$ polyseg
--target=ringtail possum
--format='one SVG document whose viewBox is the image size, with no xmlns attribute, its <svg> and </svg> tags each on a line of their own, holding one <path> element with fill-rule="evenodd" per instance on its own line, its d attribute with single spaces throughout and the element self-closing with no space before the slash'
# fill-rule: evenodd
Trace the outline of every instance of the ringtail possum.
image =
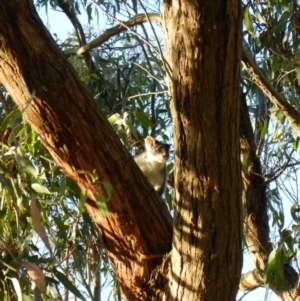
<svg viewBox="0 0 300 301">
<path fill-rule="evenodd" d="M 149 136 L 145 138 L 145 151 L 139 155 L 135 157 L 135 161 L 156 191 L 158 192 L 160 196 L 164 193 L 166 184 L 167 176 L 167 172 L 166 163 L 169 157 L 169 153 L 170 145 L 156 141 L 153 137 Z"/>
</svg>

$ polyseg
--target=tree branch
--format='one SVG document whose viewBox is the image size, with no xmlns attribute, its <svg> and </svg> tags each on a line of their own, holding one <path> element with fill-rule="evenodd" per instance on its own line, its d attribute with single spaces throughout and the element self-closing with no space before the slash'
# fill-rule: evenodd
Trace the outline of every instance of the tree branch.
<svg viewBox="0 0 300 301">
<path fill-rule="evenodd" d="M 255 269 L 253 270 L 248 272 L 242 275 L 241 278 L 239 286 L 239 290 L 244 291 L 248 291 L 253 290 L 263 285 L 264 285 L 263 279 L 260 273 Z"/>
<path fill-rule="evenodd" d="M 244 218 L 244 232 L 249 251 L 255 264 L 256 269 L 242 276 L 239 287 L 240 290 L 252 290 L 263 284 L 262 274 L 266 264 L 269 255 L 273 248 L 269 238 L 269 228 L 267 211 L 266 184 L 262 172 L 261 163 L 256 151 L 257 146 L 254 141 L 254 136 L 253 131 L 249 117 L 249 114 L 244 94 L 241 98 L 240 115 L 240 137 L 241 153 L 242 157 L 247 155 L 249 159 L 249 163 L 243 170 L 243 181 L 244 185 L 243 196 Z M 274 283 L 270 282 L 270 287 L 278 296 L 282 296 L 284 300 L 295 300 L 298 295 L 296 286 L 297 274 L 294 268 L 285 263 L 284 270 L 285 279 L 283 291 L 279 292 Z"/>
<path fill-rule="evenodd" d="M 243 196 L 244 218 L 244 226 L 245 236 L 249 250 L 256 267 L 261 271 L 263 271 L 269 254 L 272 250 L 272 245 L 269 238 L 269 231 L 267 211 L 266 188 L 262 171 L 260 160 L 256 153 L 257 146 L 254 141 L 254 135 L 249 116 L 245 95 L 242 95 L 241 99 L 240 114 L 240 137 L 241 153 L 243 162 L 245 154 L 249 159 L 249 164 L 243 168 L 243 179 L 244 185 Z"/>
<path fill-rule="evenodd" d="M 273 104 L 277 106 L 279 110 L 283 112 L 289 121 L 292 128 L 297 135 L 300 136 L 300 114 L 292 105 L 288 103 L 286 99 L 279 93 L 275 89 L 266 78 L 261 71 L 257 66 L 245 48 L 243 46 L 242 55 L 242 63 L 244 67 L 247 72 L 253 79 L 257 86 L 263 91 Z"/>
<path fill-rule="evenodd" d="M 156 193 L 121 142 L 87 90 L 40 20 L 34 8 L 32 0 L 12 0 L 8 2 L 0 2 L 0 76 L 0 80 L 20 109 L 24 111 L 24 116 L 40 136 L 42 142 L 48 149 L 57 163 L 67 175 L 76 181 L 83 191 L 87 191 L 88 199 L 85 205 L 101 235 L 101 240 L 106 249 L 121 287 L 122 300 L 146 300 L 147 286 L 151 273 L 162 261 L 161 256 L 144 260 L 140 255 L 149 256 L 168 253 L 172 247 L 172 219 L 165 205 Z M 97 196 L 107 196 L 101 180 L 110 182 L 113 187 L 111 199 L 105 203 L 109 213 L 107 217 L 102 217 L 97 204 Z M 96 170 L 100 180 L 95 182 L 81 171 L 91 172 Z"/>
<path fill-rule="evenodd" d="M 75 29 L 76 34 L 79 41 L 80 46 L 82 47 L 87 44 L 84 31 L 75 13 L 74 8 L 70 7 L 69 2 L 64 0 L 59 0 L 58 3 L 59 6 L 70 20 Z M 89 52 L 85 52 L 83 55 L 84 58 L 87 66 L 88 66 L 89 70 L 96 70 L 96 67 L 94 62 Z"/>
<path fill-rule="evenodd" d="M 148 14 L 149 20 L 146 15 L 142 14 L 139 14 L 135 16 L 127 21 L 121 23 L 107 30 L 102 34 L 98 37 L 85 45 L 78 48 L 69 49 L 63 52 L 66 56 L 77 55 L 82 55 L 87 52 L 92 50 L 93 48 L 97 47 L 107 41 L 113 36 L 127 30 L 127 29 L 142 23 L 147 22 L 150 20 L 153 22 L 160 22 L 160 14 L 156 14 L 152 13 L 154 14 Z"/>
</svg>

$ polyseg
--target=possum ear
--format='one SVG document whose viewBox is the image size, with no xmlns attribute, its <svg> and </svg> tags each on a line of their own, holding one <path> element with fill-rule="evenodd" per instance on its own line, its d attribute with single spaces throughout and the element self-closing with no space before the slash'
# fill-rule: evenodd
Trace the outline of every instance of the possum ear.
<svg viewBox="0 0 300 301">
<path fill-rule="evenodd" d="M 145 139 L 145 146 L 146 150 L 151 150 L 155 145 L 155 139 L 153 137 L 149 136 L 148 135 Z"/>
</svg>

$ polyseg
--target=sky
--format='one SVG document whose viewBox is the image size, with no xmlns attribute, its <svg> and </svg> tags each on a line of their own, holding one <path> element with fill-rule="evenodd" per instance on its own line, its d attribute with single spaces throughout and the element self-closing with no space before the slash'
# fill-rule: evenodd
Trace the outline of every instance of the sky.
<svg viewBox="0 0 300 301">
<path fill-rule="evenodd" d="M 68 37 L 68 33 L 72 33 L 73 29 L 72 25 L 69 20 L 65 17 L 64 13 L 58 11 L 54 11 L 49 8 L 48 11 L 48 16 L 45 11 L 45 7 L 38 10 L 39 14 L 44 23 L 52 35 L 56 35 L 61 41 Z M 282 300 L 273 293 L 272 294 L 271 290 L 267 297 L 265 296 L 266 292 L 266 288 L 259 288 L 249 293 L 243 297 L 243 301 L 260 301 L 266 300 L 273 301 L 277 301 Z M 254 268 L 253 263 L 249 255 L 244 256 L 244 261 L 243 272 L 249 271 Z M 87 24 L 87 16 L 83 13 L 80 17 L 81 24 Z M 239 292 L 237 298 L 238 301 L 243 295 L 243 292 Z M 289 207 L 287 207 L 288 212 L 289 211 Z M 106 300 L 104 297 L 102 301 Z M 288 213 L 287 217 L 290 215 Z M 95 23 L 95 27 L 97 26 Z"/>
</svg>

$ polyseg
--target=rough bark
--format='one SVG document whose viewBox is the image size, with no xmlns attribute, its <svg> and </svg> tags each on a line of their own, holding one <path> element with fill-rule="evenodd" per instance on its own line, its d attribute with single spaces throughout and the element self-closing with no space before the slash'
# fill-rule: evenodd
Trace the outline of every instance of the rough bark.
<svg viewBox="0 0 300 301">
<path fill-rule="evenodd" d="M 162 260 L 162 256 L 171 250 L 172 225 L 170 216 L 161 200 L 147 181 L 108 123 L 64 56 L 58 48 L 38 17 L 31 0 L 0 1 L 0 80 L 21 110 L 25 118 L 39 134 L 43 143 L 66 174 L 74 179 L 84 191 L 88 191 L 89 199 L 86 206 L 101 234 L 103 243 L 107 250 L 121 287 L 123 300 L 144 300 L 148 298 L 147 285 L 152 271 Z M 107 204 L 109 215 L 106 219 L 102 217 L 95 203 L 95 195 L 106 195 L 101 182 L 92 183 L 91 177 L 79 171 L 91 171 L 97 170 L 100 181 L 108 181 L 113 185 L 112 199 Z"/>
<path fill-rule="evenodd" d="M 171 76 L 169 83 L 171 94 L 171 111 L 174 125 L 175 157 L 175 189 L 173 249 L 171 255 L 170 282 L 170 292 L 165 292 L 163 300 L 235 300 L 240 277 L 241 259 L 241 190 L 239 144 L 239 90 L 241 47 L 241 13 L 240 2 L 236 0 L 202 1 L 174 0 L 164 2 L 163 20 L 166 54 L 166 59 L 170 66 Z"/>
<path fill-rule="evenodd" d="M 243 173 L 244 187 L 243 199 L 245 236 L 250 253 L 257 269 L 263 271 L 269 254 L 273 248 L 269 237 L 269 229 L 267 211 L 266 186 L 262 172 L 260 160 L 256 153 L 256 146 L 254 140 L 254 136 L 244 95 L 241 98 L 241 118 L 240 123 L 241 127 L 241 137 L 240 141 L 241 145 L 242 162 L 245 155 L 249 157 L 250 164 L 244 167 Z"/>
<path fill-rule="evenodd" d="M 247 155 L 249 164 L 244 166 L 243 175 L 243 198 L 244 220 L 244 233 L 248 248 L 255 266 L 255 270 L 249 272 L 243 275 L 239 286 L 240 290 L 253 290 L 259 286 L 264 285 L 263 274 L 269 255 L 273 248 L 269 235 L 269 224 L 267 210 L 266 183 L 262 171 L 260 159 L 257 154 L 257 147 L 254 141 L 254 135 L 244 94 L 241 98 L 241 111 L 240 128 L 241 130 L 240 137 L 242 162 Z M 280 297 L 284 300 L 299 300 L 297 284 L 298 277 L 296 271 L 288 263 L 284 267 L 284 273 L 285 279 L 283 291 L 279 292 L 274 283 L 270 282 L 270 288 Z"/>
</svg>

